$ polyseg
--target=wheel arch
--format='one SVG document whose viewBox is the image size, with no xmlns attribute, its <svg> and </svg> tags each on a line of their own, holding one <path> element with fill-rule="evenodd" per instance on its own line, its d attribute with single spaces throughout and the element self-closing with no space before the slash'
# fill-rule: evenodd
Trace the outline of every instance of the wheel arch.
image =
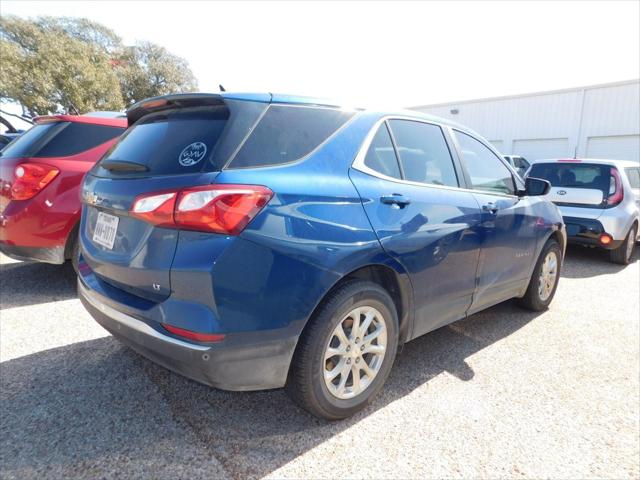
<svg viewBox="0 0 640 480">
<path fill-rule="evenodd" d="M 401 265 L 392 259 L 387 263 L 374 263 L 361 266 L 345 274 L 335 282 L 324 294 L 313 310 L 307 321 L 303 330 L 328 295 L 346 282 L 357 279 L 370 281 L 379 285 L 387 291 L 393 300 L 398 315 L 399 327 L 399 345 L 405 343 L 411 336 L 413 325 L 413 289 L 407 273 Z"/>
<path fill-rule="evenodd" d="M 73 248 L 74 239 L 77 239 L 78 235 L 79 235 L 80 221 L 79 219 L 75 219 L 70 229 L 68 230 L 69 232 L 65 242 L 64 255 L 64 259 L 67 260 L 71 259 L 72 252 Z"/>
</svg>

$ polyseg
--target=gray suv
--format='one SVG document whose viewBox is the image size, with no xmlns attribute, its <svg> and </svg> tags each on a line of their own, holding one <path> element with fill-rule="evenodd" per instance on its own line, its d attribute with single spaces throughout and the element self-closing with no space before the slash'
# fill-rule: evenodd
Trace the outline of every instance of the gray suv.
<svg viewBox="0 0 640 480">
<path fill-rule="evenodd" d="M 639 232 L 640 214 L 640 166 L 637 162 L 617 160 L 589 159 L 552 159 L 535 161 L 527 172 L 526 176 L 548 180 L 552 187 L 547 196 L 560 208 L 565 224 L 569 242 L 604 248 L 610 251 L 610 258 L 613 263 L 628 264 L 631 260 Z"/>
</svg>

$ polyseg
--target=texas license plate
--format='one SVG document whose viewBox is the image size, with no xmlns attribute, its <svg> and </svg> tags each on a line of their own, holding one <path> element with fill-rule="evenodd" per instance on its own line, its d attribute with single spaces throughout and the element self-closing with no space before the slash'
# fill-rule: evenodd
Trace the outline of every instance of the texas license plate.
<svg viewBox="0 0 640 480">
<path fill-rule="evenodd" d="M 93 241 L 98 244 L 103 246 L 108 249 L 113 249 L 114 244 L 119 220 L 118 216 L 110 215 L 99 211 L 93 237 Z"/>
</svg>

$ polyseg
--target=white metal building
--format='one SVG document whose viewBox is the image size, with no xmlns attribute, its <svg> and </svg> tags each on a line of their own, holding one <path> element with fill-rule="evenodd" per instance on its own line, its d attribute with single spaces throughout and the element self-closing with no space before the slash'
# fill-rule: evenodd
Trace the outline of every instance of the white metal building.
<svg viewBox="0 0 640 480">
<path fill-rule="evenodd" d="M 562 90 L 414 107 L 413 109 L 453 120 L 475 130 L 494 145 L 502 154 L 519 154 L 530 160 L 541 158 L 603 158 L 635 160 L 640 162 L 640 80 L 627 81 Z"/>
</svg>

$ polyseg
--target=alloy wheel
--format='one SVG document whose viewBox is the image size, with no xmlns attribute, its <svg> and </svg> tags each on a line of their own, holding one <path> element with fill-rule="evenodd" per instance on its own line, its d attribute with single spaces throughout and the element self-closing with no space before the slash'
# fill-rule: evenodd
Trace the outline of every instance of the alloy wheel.
<svg viewBox="0 0 640 480">
<path fill-rule="evenodd" d="M 374 380 L 381 368 L 387 348 L 387 328 L 385 319 L 377 309 L 369 306 L 362 306 L 354 309 L 344 316 L 332 333 L 326 348 L 323 361 L 323 372 L 325 384 L 331 394 L 340 399 L 349 399 L 361 394 Z"/>
<path fill-rule="evenodd" d="M 558 271 L 558 261 L 556 253 L 553 251 L 549 251 L 545 257 L 541 268 L 538 285 L 538 292 L 540 300 L 544 302 L 551 296 L 556 282 Z"/>
</svg>

